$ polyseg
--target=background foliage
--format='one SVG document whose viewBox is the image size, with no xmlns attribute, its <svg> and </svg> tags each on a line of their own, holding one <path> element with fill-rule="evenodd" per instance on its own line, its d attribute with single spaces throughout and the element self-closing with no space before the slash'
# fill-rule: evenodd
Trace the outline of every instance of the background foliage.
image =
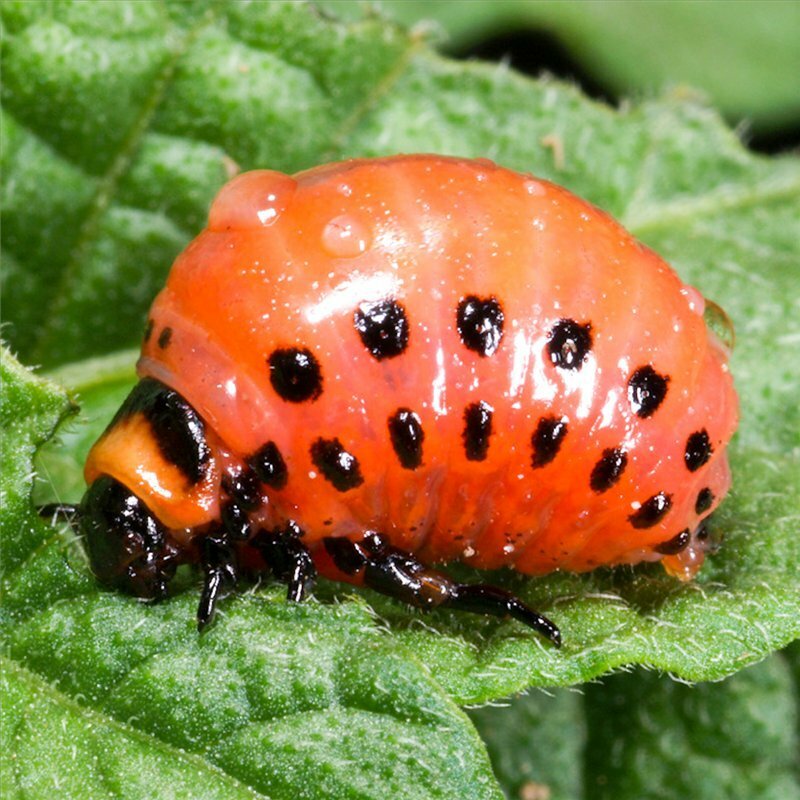
<svg viewBox="0 0 800 800">
<path fill-rule="evenodd" d="M 716 522 L 726 544 L 695 584 L 680 587 L 652 567 L 530 581 L 502 574 L 498 579 L 560 622 L 567 644 L 559 654 L 514 624 L 435 613 L 423 619 L 389 600 L 327 584 L 306 606 L 288 607 L 271 584 L 226 602 L 220 622 L 200 639 L 193 630 L 194 578 L 183 576 L 184 591 L 157 608 L 97 589 L 69 533 L 55 533 L 31 514 L 31 456 L 71 408 L 64 391 L 38 380 L 3 355 L 2 639 L 4 695 L 0 778 L 21 796 L 108 796 L 431 797 L 525 795 L 548 788 L 551 797 L 797 797 L 797 646 L 723 683 L 690 689 L 651 672 L 619 675 L 577 693 L 532 694 L 503 709 L 459 710 L 529 688 L 576 685 L 622 665 L 643 664 L 696 680 L 723 678 L 798 638 L 800 435 L 797 371 L 789 355 L 800 339 L 798 247 L 800 236 L 800 165 L 795 157 L 761 158 L 747 152 L 711 109 L 679 91 L 614 111 L 555 81 L 529 81 L 502 67 L 452 62 L 435 55 L 426 39 L 341 3 L 333 7 L 354 19 L 343 25 L 303 4 L 5 2 L 3 21 L 3 279 L 5 335 L 24 363 L 41 365 L 82 404 L 82 424 L 72 423 L 39 462 L 38 496 L 78 500 L 84 452 L 131 385 L 134 352 L 114 353 L 137 342 L 146 309 L 174 256 L 200 227 L 212 194 L 234 170 L 266 165 L 290 172 L 336 158 L 425 150 L 484 157 L 555 180 L 610 211 L 732 315 L 740 335 L 734 365 L 744 416 L 732 453 L 737 487 Z M 581 42 L 583 19 L 559 23 Z M 545 2 L 534 13 L 555 14 Z"/>
</svg>

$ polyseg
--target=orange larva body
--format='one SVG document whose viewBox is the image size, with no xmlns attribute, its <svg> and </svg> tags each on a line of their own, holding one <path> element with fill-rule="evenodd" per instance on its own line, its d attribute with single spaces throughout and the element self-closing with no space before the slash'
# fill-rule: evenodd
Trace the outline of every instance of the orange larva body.
<svg viewBox="0 0 800 800">
<path fill-rule="evenodd" d="M 91 452 L 86 469 L 87 481 L 107 473 L 132 489 L 184 544 L 219 517 L 222 475 L 237 473 L 266 442 L 275 446 L 285 465 L 285 482 L 277 487 L 262 484 L 263 502 L 249 515 L 256 527 L 295 521 L 320 568 L 339 577 L 320 547 L 322 539 L 380 531 L 396 546 L 429 564 L 460 560 L 484 569 L 507 565 L 529 575 L 659 559 L 674 573 L 689 578 L 702 562 L 703 544 L 694 533 L 730 488 L 725 448 L 737 424 L 737 403 L 724 349 L 703 323 L 704 301 L 667 264 L 601 211 L 555 185 L 486 163 L 433 156 L 408 156 L 328 165 L 291 177 L 265 170 L 241 175 L 223 188 L 210 211 L 209 227 L 180 255 L 150 313 L 150 329 L 137 370 L 179 392 L 204 421 L 211 453 L 202 481 L 190 484 L 177 472 L 166 476 L 163 452 L 131 456 L 130 437 L 113 425 Z M 269 360 L 287 350 L 312 356 L 320 382 L 304 400 L 280 395 L 281 365 Z M 371 349 L 362 329 L 399 309 L 405 340 L 393 343 L 397 325 Z M 401 410 L 414 430 L 411 455 L 394 446 L 390 422 Z M 343 484 L 320 469 L 320 439 L 341 445 L 328 460 L 347 474 Z"/>
</svg>

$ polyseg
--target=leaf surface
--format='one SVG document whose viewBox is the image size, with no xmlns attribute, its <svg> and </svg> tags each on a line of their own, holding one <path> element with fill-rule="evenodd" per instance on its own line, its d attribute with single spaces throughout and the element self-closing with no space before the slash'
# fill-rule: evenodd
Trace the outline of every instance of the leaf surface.
<svg viewBox="0 0 800 800">
<path fill-rule="evenodd" d="M 798 769 L 798 681 L 792 674 L 792 653 L 788 650 L 721 683 L 687 686 L 658 675 L 637 670 L 628 674 L 619 674 L 577 691 L 559 690 L 546 694 L 539 692 L 512 700 L 509 708 L 486 707 L 470 713 L 487 745 L 499 779 L 509 798 L 547 797 L 551 800 L 578 800 L 582 798 L 625 800 L 653 797 L 675 800 L 686 797 L 705 798 L 796 800 L 800 795 L 800 773 Z"/>
<path fill-rule="evenodd" d="M 434 21 L 448 34 L 443 45 L 460 50 L 493 36 L 530 30 L 552 34 L 570 56 L 598 83 L 620 96 L 649 94 L 680 82 L 702 90 L 734 123 L 746 118 L 759 132 L 797 124 L 800 113 L 796 76 L 800 70 L 800 6 L 780 0 L 745 0 L 689 3 L 658 0 L 635 4 L 625 0 L 600 0 L 572 3 L 555 0 L 493 0 L 489 2 L 454 3 L 447 0 L 380 0 L 379 8 L 408 26 Z M 358 15 L 359 0 L 331 0 L 322 4 L 338 14 L 348 11 Z"/>
<path fill-rule="evenodd" d="M 201 224 L 213 193 L 235 169 L 264 166 L 293 171 L 335 158 L 430 150 L 486 158 L 555 180 L 613 213 L 731 315 L 740 335 L 733 366 L 742 401 L 743 425 L 731 450 L 736 488 L 716 518 L 726 544 L 693 585 L 680 586 L 653 567 L 532 580 L 510 575 L 491 576 L 558 621 L 567 644 L 557 653 L 515 623 L 438 612 L 424 617 L 378 595 L 323 583 L 312 603 L 288 607 L 274 585 L 225 601 L 217 627 L 199 640 L 191 622 L 198 587 L 192 575 L 181 576 L 176 597 L 155 608 L 96 588 L 77 544 L 66 531 L 55 534 L 34 517 L 29 502 L 32 452 L 70 408 L 63 391 L 36 382 L 4 355 L 4 468 L 2 633 L 11 683 L 23 699 L 43 681 L 55 687 L 42 708 L 88 707 L 110 725 L 123 722 L 158 747 L 183 748 L 239 784 L 276 797 L 295 797 L 320 762 L 330 797 L 372 797 L 397 791 L 400 779 L 424 796 L 495 795 L 485 751 L 454 703 L 478 703 L 527 688 L 580 683 L 624 664 L 645 663 L 695 680 L 722 678 L 798 637 L 800 613 L 800 439 L 799 380 L 790 355 L 800 339 L 798 248 L 800 233 L 800 164 L 796 158 L 764 159 L 749 154 L 712 111 L 674 95 L 614 112 L 557 83 L 528 81 L 503 68 L 447 62 L 421 40 L 374 17 L 344 26 L 301 4 L 93 3 L 8 3 L 3 4 L 4 52 L 3 244 L 6 333 L 25 361 L 47 365 L 82 403 L 82 419 L 64 428 L 37 467 L 56 489 L 38 486 L 39 498 L 80 499 L 82 458 L 132 384 L 135 354 L 108 355 L 137 343 L 149 303 L 173 258 Z"/>
</svg>

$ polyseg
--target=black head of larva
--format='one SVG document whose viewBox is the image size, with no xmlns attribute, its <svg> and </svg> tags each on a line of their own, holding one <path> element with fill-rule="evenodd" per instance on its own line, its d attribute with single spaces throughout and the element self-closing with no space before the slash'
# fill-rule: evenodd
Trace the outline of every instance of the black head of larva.
<svg viewBox="0 0 800 800">
<path fill-rule="evenodd" d="M 400 303 L 392 299 L 360 303 L 354 314 L 354 324 L 364 346 L 378 360 L 396 357 L 404 352 L 408 345 L 409 335 L 409 326 L 405 310 Z"/>
<path fill-rule="evenodd" d="M 178 553 L 168 542 L 166 531 L 156 517 L 138 497 L 115 479 L 104 475 L 94 481 L 85 494 L 80 507 L 80 532 L 86 548 L 91 568 L 97 579 L 106 585 L 143 598 L 158 599 L 166 596 L 168 583 L 175 573 Z"/>
<path fill-rule="evenodd" d="M 630 377 L 628 383 L 628 397 L 632 410 L 641 418 L 648 418 L 656 411 L 666 397 L 669 376 L 660 374 L 651 365 L 646 365 L 637 369 Z"/>
<path fill-rule="evenodd" d="M 708 462 L 713 450 L 708 432 L 704 429 L 693 433 L 688 437 L 684 453 L 685 465 L 690 472 L 696 471 Z"/>
<path fill-rule="evenodd" d="M 555 324 L 548 337 L 547 348 L 551 362 L 556 366 L 563 369 L 576 370 L 581 367 L 592 347 L 591 323 L 582 324 L 570 319 L 561 319 Z"/>
<path fill-rule="evenodd" d="M 503 335 L 504 325 L 504 315 L 501 305 L 495 297 L 481 298 L 474 295 L 469 295 L 462 299 L 457 308 L 457 327 L 461 340 L 466 347 L 484 357 L 491 356 L 497 351 Z"/>
<path fill-rule="evenodd" d="M 284 400 L 296 403 L 316 400 L 322 392 L 322 376 L 320 366 L 313 354 L 308 349 L 290 348 L 283 348 L 274 350 L 268 360 L 271 383 L 277 394 Z"/>
</svg>

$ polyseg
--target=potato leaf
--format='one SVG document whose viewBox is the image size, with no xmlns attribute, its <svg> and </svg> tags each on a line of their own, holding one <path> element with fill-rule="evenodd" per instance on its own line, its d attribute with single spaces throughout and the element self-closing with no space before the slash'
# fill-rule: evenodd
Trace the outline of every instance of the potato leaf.
<svg viewBox="0 0 800 800">
<path fill-rule="evenodd" d="M 791 359 L 800 337 L 797 301 L 800 222 L 800 164 L 796 158 L 762 159 L 747 152 L 713 112 L 678 94 L 617 111 L 590 102 L 569 86 L 523 79 L 504 68 L 451 62 L 435 55 L 424 41 L 373 16 L 345 25 L 297 3 L 3 3 L 3 216 L 5 333 L 25 362 L 43 364 L 80 397 L 85 423 L 64 430 L 38 467 L 64 499 L 79 499 L 81 459 L 132 381 L 133 354 L 108 356 L 137 342 L 149 303 L 174 256 L 200 226 L 214 192 L 235 169 L 267 166 L 292 172 L 334 158 L 420 151 L 484 157 L 558 181 L 612 213 L 731 314 L 740 338 L 732 366 L 742 398 L 743 424 L 731 451 L 736 487 L 715 521 L 726 545 L 692 585 L 678 585 L 654 567 L 532 580 L 510 575 L 492 576 L 559 622 L 567 644 L 557 653 L 517 624 L 438 612 L 424 617 L 375 594 L 324 583 L 310 603 L 290 607 L 273 584 L 225 601 L 216 627 L 199 639 L 192 624 L 197 582 L 185 575 L 175 597 L 153 608 L 96 587 L 75 539 L 36 520 L 30 501 L 32 452 L 70 408 L 62 391 L 36 381 L 4 355 L 3 570 L 2 636 L 11 704 L 3 730 L 27 744 L 2 766 L 21 789 L 72 777 L 67 759 L 78 753 L 88 777 L 114 795 L 109 776 L 122 769 L 133 787 L 144 767 L 181 750 L 171 767 L 177 794 L 192 795 L 196 774 L 219 775 L 231 797 L 250 790 L 274 797 L 297 797 L 303 787 L 324 797 L 404 796 L 497 796 L 484 749 L 455 703 L 479 703 L 527 688 L 583 682 L 621 665 L 643 663 L 695 680 L 727 676 L 795 639 L 800 631 L 800 422 L 798 374 Z M 34 700 L 44 718 L 84 731 L 61 751 L 31 734 L 24 711 Z M 161 796 L 155 783 L 130 794 Z"/>
</svg>

